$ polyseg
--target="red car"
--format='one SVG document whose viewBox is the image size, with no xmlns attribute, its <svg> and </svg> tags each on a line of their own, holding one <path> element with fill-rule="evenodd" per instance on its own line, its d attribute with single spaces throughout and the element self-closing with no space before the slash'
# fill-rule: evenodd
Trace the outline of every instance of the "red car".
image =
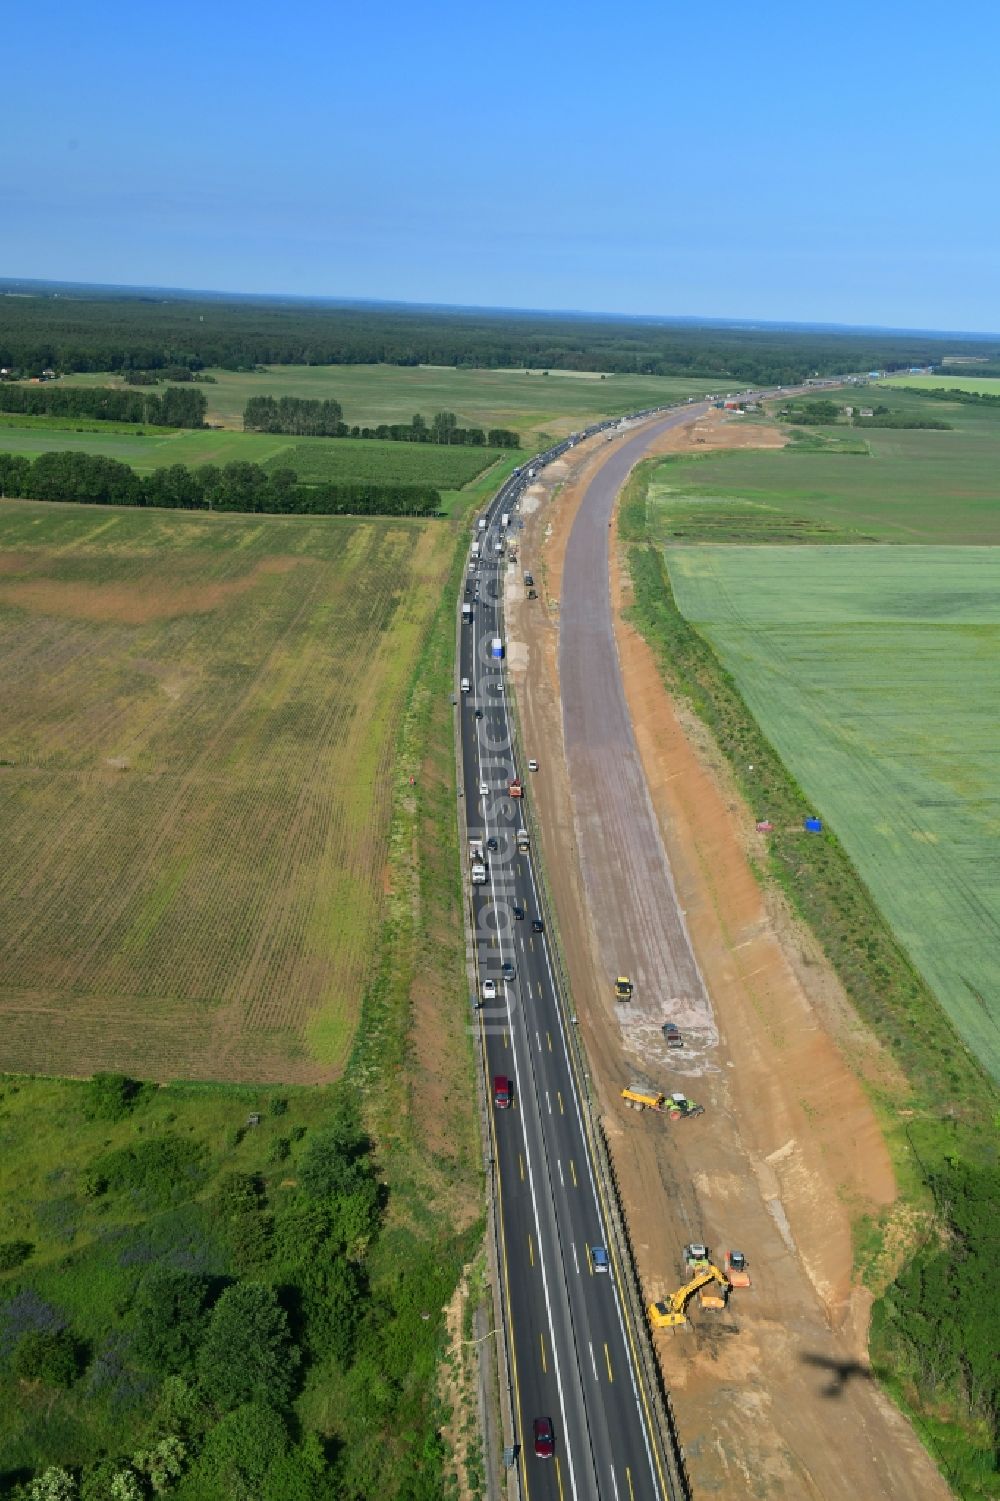
<svg viewBox="0 0 1000 1501">
<path fill-rule="evenodd" d="M 544 1417 L 534 1419 L 534 1454 L 540 1458 L 552 1458 L 554 1451 L 554 1435 L 551 1419 Z"/>
</svg>

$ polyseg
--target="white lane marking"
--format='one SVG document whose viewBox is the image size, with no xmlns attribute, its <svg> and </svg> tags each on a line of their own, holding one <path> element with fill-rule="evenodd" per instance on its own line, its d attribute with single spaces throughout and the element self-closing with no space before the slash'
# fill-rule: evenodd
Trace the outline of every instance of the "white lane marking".
<svg viewBox="0 0 1000 1501">
<path fill-rule="evenodd" d="M 549 1289 L 544 1237 L 540 1234 L 540 1224 L 532 1158 L 527 1132 L 522 1125 L 524 1149 L 533 1214 L 536 1228 L 543 1289 L 550 1335 L 563 1434 L 569 1434 L 558 1347 L 554 1331 L 552 1307 Z M 567 1462 L 569 1486 L 572 1496 L 577 1496 L 572 1444 L 567 1443 L 564 1450 Z M 512 1063 L 518 1099 L 522 1097 L 520 1072 L 517 1046 L 512 1045 Z M 489 867 L 489 881 L 494 908 L 498 906 L 492 862 Z M 473 658 L 474 687 L 478 674 L 478 651 Z M 477 736 L 477 755 L 481 776 L 482 756 Z M 484 823 L 489 834 L 487 811 L 484 807 Z M 503 958 L 503 936 L 501 935 L 500 950 Z M 511 1040 L 514 1044 L 513 1027 Z"/>
<path fill-rule="evenodd" d="M 589 1141 L 583 1123 L 575 1076 L 570 1062 L 561 1006 L 554 1000 L 565 1064 L 580 1134 L 595 1213 L 606 1245 L 607 1233 L 592 1167 Z M 642 1432 L 649 1470 L 655 1496 L 662 1496 L 650 1442 L 645 1416 L 639 1394 L 630 1345 L 626 1334 L 623 1310 L 615 1280 L 612 1276 L 612 1288 L 622 1341 L 622 1347 Z M 547 940 L 543 940 L 542 947 L 552 998 L 557 996 Z M 526 862 L 537 911 L 538 909 L 538 890 L 530 854 Z M 500 676 L 506 712 L 506 687 L 505 676 Z"/>
<path fill-rule="evenodd" d="M 612 1482 L 615 1497 L 617 1501 L 619 1494 L 617 1483 L 613 1466 L 609 1466 Z"/>
<path fill-rule="evenodd" d="M 598 1378 L 596 1364 L 592 1342 L 588 1341 L 588 1345 L 592 1367 L 594 1381 L 597 1382 Z"/>
<path fill-rule="evenodd" d="M 565 1184 L 562 1166 L 561 1159 L 557 1159 L 557 1167 L 561 1186 L 565 1189 Z"/>
<path fill-rule="evenodd" d="M 541 1051 L 540 1033 L 536 1028 L 536 1045 L 539 1052 Z"/>
<path fill-rule="evenodd" d="M 548 1089 L 545 1093 L 546 1102 L 549 1114 L 552 1115 L 552 1107 Z"/>
<path fill-rule="evenodd" d="M 576 1273 L 579 1275 L 580 1270 L 578 1256 L 575 1243 L 571 1241 L 571 1247 Z"/>
</svg>

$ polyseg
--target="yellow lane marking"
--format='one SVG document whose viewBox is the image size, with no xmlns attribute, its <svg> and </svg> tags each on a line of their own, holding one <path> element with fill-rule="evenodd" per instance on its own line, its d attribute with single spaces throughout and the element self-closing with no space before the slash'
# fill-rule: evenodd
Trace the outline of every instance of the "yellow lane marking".
<svg viewBox="0 0 1000 1501">
<path fill-rule="evenodd" d="M 548 1048 L 551 1053 L 553 1050 L 553 1045 L 550 1031 L 546 1033 L 547 1037 Z"/>
<path fill-rule="evenodd" d="M 569 1165 L 574 1188 L 577 1187 L 577 1180 L 574 1161 L 570 1158 Z"/>
<path fill-rule="evenodd" d="M 557 1455 L 555 1458 L 555 1469 L 559 1493 L 560 1501 L 563 1501 L 564 1496 L 562 1479 L 560 1462 Z"/>
<path fill-rule="evenodd" d="M 604 1344 L 604 1350 L 609 1378 L 609 1382 L 613 1382 L 613 1376 L 608 1345 L 606 1341 Z"/>
<path fill-rule="evenodd" d="M 520 1178 L 522 1182 L 525 1180 L 525 1168 L 523 1154 L 519 1152 L 519 1170 Z"/>
<path fill-rule="evenodd" d="M 510 1036 L 507 1028 L 504 1028 L 503 1036 L 504 1040 L 504 1047 L 509 1049 L 510 1045 Z"/>
<path fill-rule="evenodd" d="M 627 1465 L 625 1471 L 628 1483 L 629 1491 L 630 1501 L 634 1501 L 634 1491 L 630 1469 Z"/>
<path fill-rule="evenodd" d="M 557 1097 L 559 1105 L 559 1109 L 561 1114 L 565 1114 L 563 1101 L 561 1093 L 562 1092 L 557 1090 Z"/>
<path fill-rule="evenodd" d="M 544 1332 L 540 1332 L 539 1337 L 540 1342 L 541 1360 L 543 1372 L 547 1373 L 547 1363 L 544 1336 Z"/>
<path fill-rule="evenodd" d="M 534 1266 L 534 1258 L 533 1241 L 530 1231 L 528 1234 L 528 1240 L 529 1260 L 531 1265 Z"/>
</svg>

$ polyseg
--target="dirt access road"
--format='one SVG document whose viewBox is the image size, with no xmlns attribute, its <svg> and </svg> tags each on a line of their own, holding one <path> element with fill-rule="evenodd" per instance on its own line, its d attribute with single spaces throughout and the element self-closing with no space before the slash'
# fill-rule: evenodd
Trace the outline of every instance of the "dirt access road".
<svg viewBox="0 0 1000 1501">
<path fill-rule="evenodd" d="M 681 1248 L 689 1239 L 706 1239 L 720 1257 L 735 1245 L 751 1258 L 754 1287 L 734 1293 L 725 1315 L 693 1314 L 690 1331 L 655 1336 L 698 1497 L 947 1498 L 949 1491 L 907 1423 L 870 1380 L 865 1361 L 868 1298 L 851 1284 L 851 1220 L 892 1203 L 896 1190 L 884 1144 L 858 1079 L 892 1067 L 857 1021 L 813 942 L 766 903 L 750 867 L 754 826 L 699 728 L 669 700 L 645 643 L 619 618 L 627 587 L 609 550 L 614 494 L 646 438 L 582 445 L 525 498 L 520 560 L 507 586 L 508 656 L 529 754 L 538 753 L 542 769 L 531 780 L 575 1001 L 646 1291 L 655 1298 L 679 1285 Z M 633 1076 L 687 1092 L 707 1107 L 703 1118 L 678 1124 L 624 1110 L 618 1089 Z M 693 427 L 660 436 L 657 447 L 718 446 L 751 434 L 704 417 Z M 631 1007 L 615 1006 L 610 983 L 621 968 L 637 982 Z M 688 1046 L 668 1055 L 658 1028 L 669 1017 L 684 1028 Z M 529 604 L 519 581 L 522 567 L 534 572 L 543 598 Z"/>
</svg>

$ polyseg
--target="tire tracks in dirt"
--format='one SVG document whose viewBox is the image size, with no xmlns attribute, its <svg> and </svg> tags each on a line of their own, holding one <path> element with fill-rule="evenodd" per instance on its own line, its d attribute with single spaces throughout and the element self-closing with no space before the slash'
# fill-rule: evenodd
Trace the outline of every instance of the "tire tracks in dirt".
<svg viewBox="0 0 1000 1501">
<path fill-rule="evenodd" d="M 705 987 L 718 1043 L 706 1031 L 683 1068 L 701 1071 L 692 1093 L 707 1106 L 704 1118 L 675 1125 L 624 1111 L 617 1091 L 634 1070 L 666 1089 L 690 1087 L 657 1036 L 656 1006 L 670 1016 L 652 964 L 633 961 L 650 1016 L 642 1026 L 617 1017 L 607 978 L 626 962 L 615 950 L 632 923 L 637 862 L 623 860 L 620 842 L 631 837 L 627 806 L 617 815 L 613 841 L 587 838 L 605 814 L 604 788 L 579 782 L 608 771 L 576 754 L 572 784 L 567 772 L 560 673 L 561 596 L 575 588 L 568 540 L 606 452 L 599 440 L 575 451 L 568 464 L 527 496 L 520 565 L 542 581 L 542 600 L 528 604 L 516 573 L 509 575 L 507 613 L 511 677 L 520 701 L 527 754 L 538 748 L 542 770 L 531 782 L 577 1010 L 646 1289 L 652 1298 L 679 1286 L 681 1248 L 688 1239 L 706 1239 L 718 1255 L 736 1245 L 751 1258 L 755 1286 L 733 1294 L 727 1312 L 715 1320 L 695 1310 L 690 1332 L 655 1337 L 697 1495 L 846 1498 L 948 1497 L 949 1491 L 909 1425 L 868 1376 L 866 1358 L 868 1298 L 851 1283 L 851 1220 L 892 1203 L 896 1188 L 885 1146 L 858 1077 L 876 1080 L 891 1067 L 854 1014 L 813 940 L 784 914 L 770 910 L 751 871 L 753 825 L 703 731 L 668 698 L 648 647 L 619 617 L 627 586 L 615 565 L 603 608 L 610 612 L 632 747 L 610 740 L 609 754 L 635 758 Z M 592 665 L 577 677 L 575 692 L 597 701 Z M 585 597 L 584 628 L 603 603 L 599 590 Z M 718 438 L 718 423 L 698 424 L 698 437 Z M 612 785 L 619 799 L 628 784 L 615 768 Z M 681 448 L 698 439 L 681 434 L 664 440 Z M 640 949 L 655 915 L 638 928 Z M 659 878 L 639 862 L 639 881 Z"/>
</svg>

